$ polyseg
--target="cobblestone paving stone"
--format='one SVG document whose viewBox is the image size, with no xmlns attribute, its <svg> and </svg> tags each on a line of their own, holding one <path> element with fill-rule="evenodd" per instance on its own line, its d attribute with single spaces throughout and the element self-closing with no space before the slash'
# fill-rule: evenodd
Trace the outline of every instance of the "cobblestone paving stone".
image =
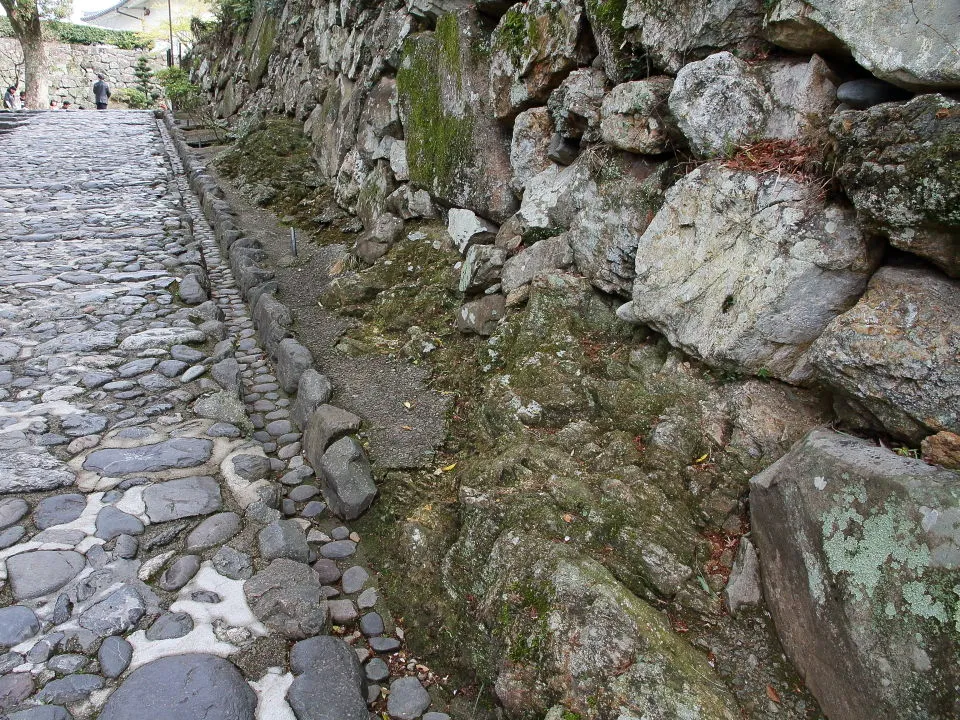
<svg viewBox="0 0 960 720">
<path fill-rule="evenodd" d="M 0 716 L 31 717 L 36 704 L 61 706 L 51 717 L 253 719 L 366 717 L 390 675 L 372 647 L 396 649 L 393 627 L 368 574 L 339 549 L 361 539 L 324 510 L 288 419 L 290 404 L 255 336 L 254 325 L 185 179 L 168 135 L 150 112 L 80 113 L 24 114 L 29 122 L 0 137 L 5 159 L 0 171 L 0 635 Z M 280 476 L 299 478 L 302 484 L 281 485 Z M 328 635 L 332 608 L 337 638 Z M 300 664 L 288 669 L 290 647 Z"/>
</svg>

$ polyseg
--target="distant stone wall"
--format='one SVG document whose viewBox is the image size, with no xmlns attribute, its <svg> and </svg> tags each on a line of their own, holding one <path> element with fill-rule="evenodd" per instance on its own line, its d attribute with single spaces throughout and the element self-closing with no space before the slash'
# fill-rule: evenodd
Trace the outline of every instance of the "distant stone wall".
<svg viewBox="0 0 960 720">
<path fill-rule="evenodd" d="M 138 58 L 146 52 L 139 50 L 127 50 L 108 45 L 73 45 L 51 42 L 46 44 L 50 61 L 49 90 L 50 98 L 70 102 L 76 105 L 89 105 L 93 103 L 92 87 L 98 73 L 103 73 L 113 90 L 137 85 L 134 71 Z M 18 41 L 12 38 L 0 38 L 0 79 L 5 87 L 23 77 L 22 53 Z M 164 66 L 162 55 L 147 53 L 151 60 L 151 65 L 156 71 Z"/>
</svg>

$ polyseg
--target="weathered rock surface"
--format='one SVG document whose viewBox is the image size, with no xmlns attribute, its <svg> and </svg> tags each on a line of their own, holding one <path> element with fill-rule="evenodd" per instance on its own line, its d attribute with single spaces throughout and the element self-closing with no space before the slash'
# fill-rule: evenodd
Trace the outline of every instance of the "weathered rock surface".
<svg viewBox="0 0 960 720">
<path fill-rule="evenodd" d="M 827 43 L 833 37 L 851 52 L 856 61 L 877 77 L 908 89 L 925 90 L 960 86 L 960 63 L 953 40 L 957 35 L 958 18 L 949 5 L 933 0 L 920 0 L 892 7 L 881 0 L 858 2 L 851 0 L 790 0 L 780 3 L 770 22 L 774 29 L 774 41 L 790 49 L 809 52 L 818 50 L 810 42 Z"/>
<path fill-rule="evenodd" d="M 126 586 L 115 591 L 83 612 L 80 616 L 79 621 L 80 626 L 91 631 L 97 635 L 105 637 L 125 632 L 137 624 L 146 612 L 146 606 L 140 593 L 130 586 Z"/>
<path fill-rule="evenodd" d="M 531 282 L 538 273 L 567 268 L 573 263 L 573 256 L 568 239 L 565 233 L 555 237 L 541 240 L 506 261 L 503 267 L 502 285 L 504 292 L 509 293 Z"/>
<path fill-rule="evenodd" d="M 905 104 L 884 104 L 865 111 L 840 113 L 830 121 L 830 133 L 836 141 L 837 174 L 847 194 L 872 228 L 888 236 L 893 246 L 929 259 L 951 276 L 960 278 L 960 156 L 960 103 L 940 95 L 923 95 Z"/>
<path fill-rule="evenodd" d="M 146 713 L 171 720 L 253 720 L 257 703 L 257 696 L 234 665 L 225 659 L 205 654 L 185 654 L 155 660 L 135 670 L 110 697 L 100 715 L 101 720 L 136 720 Z"/>
<path fill-rule="evenodd" d="M 38 550 L 16 554 L 6 560 L 7 571 L 14 598 L 18 600 L 32 599 L 46 595 L 64 586 L 80 573 L 86 564 L 84 556 L 77 552 L 65 550 Z"/>
<path fill-rule="evenodd" d="M 490 98 L 494 116 L 499 119 L 511 119 L 519 112 L 535 105 L 542 105 L 552 91 L 568 73 L 586 60 L 586 44 L 582 38 L 585 15 L 582 3 L 577 0 L 529 0 L 510 9 L 501 18 L 491 37 L 490 82 Z"/>
<path fill-rule="evenodd" d="M 510 185 L 516 193 L 521 194 L 528 180 L 548 167 L 550 163 L 548 151 L 554 131 L 551 117 L 547 108 L 537 107 L 520 113 L 515 119 L 510 154 L 513 176 Z"/>
<path fill-rule="evenodd" d="M 469 10 L 443 16 L 438 22 L 436 32 L 411 35 L 405 42 L 402 64 L 396 75 L 411 183 L 416 187 L 429 190 L 436 198 L 452 206 L 470 209 L 499 223 L 513 213 L 517 205 L 510 188 L 509 133 L 494 120 L 489 105 L 489 63 L 484 54 L 475 52 L 473 42 L 481 33 L 477 16 Z"/>
<path fill-rule="evenodd" d="M 244 583 L 244 594 L 254 614 L 269 628 L 287 638 L 300 640 L 323 632 L 327 624 L 327 611 L 326 600 L 321 597 L 320 584 L 316 574 L 309 566 L 296 561 L 283 558 L 272 561 L 267 568 L 257 573 Z"/>
<path fill-rule="evenodd" d="M 660 154 L 670 149 L 671 141 L 669 110 L 667 103 L 673 84 L 672 78 L 660 76 L 618 85 L 604 98 L 601 108 L 600 134 L 604 142 L 618 149 L 639 154 Z"/>
<path fill-rule="evenodd" d="M 857 305 L 831 322 L 811 350 L 811 358 L 821 379 L 848 397 L 872 419 L 874 425 L 896 436 L 918 443 L 925 435 L 944 430 L 960 433 L 960 367 L 956 360 L 960 351 L 960 330 L 956 321 L 960 314 L 960 282 L 946 278 L 934 271 L 887 266 L 880 269 L 871 280 L 866 293 Z"/>
<path fill-rule="evenodd" d="M 211 476 L 194 476 L 151 485 L 143 491 L 143 498 L 148 516 L 152 522 L 165 522 L 200 515 L 205 515 L 219 510 L 222 506 L 220 487 Z"/>
<path fill-rule="evenodd" d="M 606 79 L 603 72 L 589 68 L 575 70 L 569 74 L 550 96 L 548 106 L 557 131 L 563 137 L 569 140 L 591 142 L 599 141 L 600 110 L 606 90 Z"/>
<path fill-rule="evenodd" d="M 46 452 L 24 452 L 17 451 L 0 454 L 0 493 L 4 494 L 50 490 L 72 485 L 77 477 L 61 462 Z"/>
<path fill-rule="evenodd" d="M 485 296 L 477 300 L 469 302 L 463 305 L 458 312 L 456 322 L 457 327 L 461 332 L 472 333 L 483 336 L 489 336 L 494 333 L 499 322 L 504 317 L 506 310 L 505 297 L 497 294 Z"/>
<path fill-rule="evenodd" d="M 318 468 L 323 484 L 324 496 L 331 511 L 343 520 L 353 520 L 362 515 L 373 502 L 377 492 L 369 462 L 363 449 L 355 439 L 348 437 L 344 437 L 332 444 L 323 456 Z"/>
<path fill-rule="evenodd" d="M 751 481 L 752 530 L 760 556 L 765 597 L 786 650 L 828 716 L 867 720 L 880 714 L 905 720 L 949 716 L 956 705 L 957 665 L 952 661 L 957 635 L 953 608 L 957 604 L 954 588 L 960 579 L 960 540 L 956 520 L 960 513 L 958 475 L 898 455 L 863 440 L 818 429 L 805 438 L 790 453 Z"/>
<path fill-rule="evenodd" d="M 368 714 L 365 701 L 365 682 L 355 650 L 341 640 L 331 637 L 314 637 L 295 644 L 291 650 L 290 659 L 291 671 L 297 676 L 287 693 L 287 698 L 299 720 L 367 720 Z"/>
<path fill-rule="evenodd" d="M 211 456 L 213 444 L 210 440 L 191 438 L 175 438 L 160 443 L 123 449 L 119 448 L 93 451 L 84 461 L 83 468 L 111 476 L 119 476 L 147 472 L 157 472 L 170 469 L 194 467 L 207 461 Z"/>
<path fill-rule="evenodd" d="M 765 372 L 790 382 L 806 381 L 811 371 L 804 354 L 832 319 L 858 299 L 876 262 L 872 247 L 858 229 L 852 212 L 843 206 L 816 201 L 818 189 L 790 179 L 729 170 L 719 165 L 702 165 L 667 191 L 664 205 L 639 240 L 632 302 L 618 312 L 623 318 L 650 324 L 677 346 L 713 365 L 735 366 L 753 373 Z"/>
</svg>

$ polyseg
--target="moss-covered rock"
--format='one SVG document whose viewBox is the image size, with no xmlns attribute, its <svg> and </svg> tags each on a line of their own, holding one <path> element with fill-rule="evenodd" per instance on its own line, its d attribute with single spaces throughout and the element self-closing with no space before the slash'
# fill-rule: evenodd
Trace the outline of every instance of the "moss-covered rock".
<svg viewBox="0 0 960 720">
<path fill-rule="evenodd" d="M 872 228 L 888 236 L 894 246 L 929 259 L 953 277 L 960 277 L 960 103 L 940 95 L 923 95 L 905 104 L 886 103 L 863 111 L 848 111 L 835 116 L 830 123 L 830 133 L 836 141 L 837 174 L 846 192 Z"/>
<path fill-rule="evenodd" d="M 805 438 L 790 453 L 751 481 L 752 532 L 759 552 L 765 596 L 786 649 L 829 717 L 863 720 L 880 716 L 909 720 L 950 717 L 957 712 L 958 662 L 957 648 L 960 641 L 960 541 L 957 519 L 960 515 L 960 476 L 849 436 L 818 429 Z"/>
<path fill-rule="evenodd" d="M 524 109 L 543 104 L 551 92 L 570 71 L 589 60 L 589 47 L 584 29 L 586 20 L 580 0 L 531 0 L 508 10 L 501 18 L 491 38 L 490 96 L 493 112 L 498 119 L 511 119 Z"/>
<path fill-rule="evenodd" d="M 430 192 L 446 204 L 470 209 L 483 216 L 502 223 L 516 208 L 516 200 L 508 187 L 512 173 L 509 156 L 510 136 L 493 119 L 489 104 L 489 48 L 478 17 L 471 11 L 443 15 L 437 22 L 435 32 L 413 34 L 404 44 L 402 65 L 396 75 L 411 183 Z"/>
</svg>

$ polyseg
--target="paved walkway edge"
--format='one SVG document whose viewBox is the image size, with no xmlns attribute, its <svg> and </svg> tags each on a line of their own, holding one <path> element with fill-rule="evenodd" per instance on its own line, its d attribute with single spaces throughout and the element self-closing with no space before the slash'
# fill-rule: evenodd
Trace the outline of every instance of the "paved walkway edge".
<svg viewBox="0 0 960 720">
<path fill-rule="evenodd" d="M 294 397 L 292 420 L 303 431 L 303 448 L 306 461 L 314 468 L 331 511 L 345 520 L 354 520 L 368 508 L 376 492 L 368 457 L 359 443 L 352 442 L 349 450 L 351 470 L 361 468 L 363 477 L 358 481 L 356 472 L 344 473 L 350 477 L 336 478 L 323 470 L 326 464 L 343 465 L 336 460 L 344 454 L 343 447 L 334 453 L 333 441 L 359 430 L 361 420 L 348 411 L 328 404 L 331 391 L 330 383 L 316 368 L 310 351 L 293 336 L 291 311 L 276 297 L 277 285 L 273 271 L 259 264 L 267 257 L 259 241 L 246 237 L 235 221 L 235 215 L 222 189 L 191 152 L 171 111 L 157 111 L 179 157 L 187 181 L 197 198 L 223 256 L 229 264 L 242 296 L 249 308 L 258 335 L 276 369 L 278 379 L 283 389 Z M 322 462 L 328 456 L 329 463 Z"/>
</svg>

